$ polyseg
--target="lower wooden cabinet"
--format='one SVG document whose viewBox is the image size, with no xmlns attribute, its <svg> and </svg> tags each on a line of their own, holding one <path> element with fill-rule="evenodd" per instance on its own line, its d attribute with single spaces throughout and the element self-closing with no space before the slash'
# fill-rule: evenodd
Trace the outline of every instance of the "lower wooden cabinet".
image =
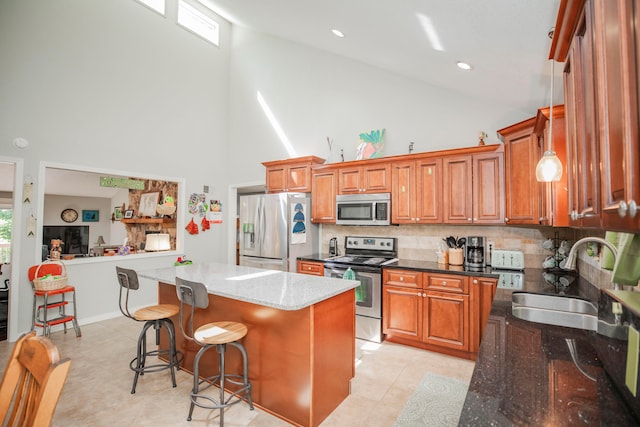
<svg viewBox="0 0 640 427">
<path fill-rule="evenodd" d="M 423 324 L 422 322 L 423 304 L 422 289 L 393 286 L 383 286 L 383 333 L 412 340 L 421 341 Z"/>
<path fill-rule="evenodd" d="M 469 351 L 469 296 L 455 293 L 427 291 L 424 296 L 423 317 L 423 341 L 428 344 L 431 344 L 463 351 Z"/>
<path fill-rule="evenodd" d="M 475 359 L 484 330 L 486 326 L 497 284 L 497 279 L 488 277 L 472 277 L 463 275 L 447 274 L 398 269 L 383 269 L 383 331 L 387 340 L 471 359 Z"/>
<path fill-rule="evenodd" d="M 482 338 L 485 334 L 486 329 L 493 301 L 497 288 L 499 278 L 485 277 L 471 277 L 470 304 L 470 318 L 475 320 L 470 323 L 471 331 L 469 352 L 478 353 Z"/>
<path fill-rule="evenodd" d="M 324 263 L 320 262 L 306 261 L 297 260 L 297 272 L 304 274 L 320 276 L 324 276 Z"/>
</svg>

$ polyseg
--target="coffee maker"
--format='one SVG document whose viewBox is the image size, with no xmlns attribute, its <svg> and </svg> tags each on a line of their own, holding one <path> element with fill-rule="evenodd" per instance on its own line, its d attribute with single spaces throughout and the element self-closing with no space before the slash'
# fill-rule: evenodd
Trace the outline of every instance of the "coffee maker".
<svg viewBox="0 0 640 427">
<path fill-rule="evenodd" d="M 485 237 L 477 236 L 469 236 L 466 241 L 465 252 L 465 263 L 467 267 L 478 268 L 483 268 L 485 264 Z"/>
</svg>

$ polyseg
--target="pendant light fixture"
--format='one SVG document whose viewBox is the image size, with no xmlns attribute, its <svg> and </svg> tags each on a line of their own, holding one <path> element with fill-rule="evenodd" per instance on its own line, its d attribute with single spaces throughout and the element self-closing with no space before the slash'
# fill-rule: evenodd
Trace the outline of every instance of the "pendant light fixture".
<svg viewBox="0 0 640 427">
<path fill-rule="evenodd" d="M 556 182 L 560 180 L 562 176 L 563 168 L 562 164 L 556 153 L 553 149 L 553 105 L 555 61 L 551 57 L 550 97 L 549 118 L 548 149 L 544 151 L 542 158 L 539 161 L 536 168 L 536 180 L 540 182 Z M 551 30 L 548 35 L 551 39 L 553 36 L 553 30 Z"/>
</svg>

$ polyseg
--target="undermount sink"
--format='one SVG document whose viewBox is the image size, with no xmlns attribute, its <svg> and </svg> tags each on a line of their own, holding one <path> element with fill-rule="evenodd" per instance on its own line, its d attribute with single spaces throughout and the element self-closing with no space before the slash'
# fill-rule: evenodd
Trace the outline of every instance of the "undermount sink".
<svg viewBox="0 0 640 427">
<path fill-rule="evenodd" d="M 515 317 L 523 320 L 552 325 L 568 327 L 594 331 L 598 331 L 598 314 L 597 307 L 589 301 L 582 299 L 573 297 L 528 293 L 522 292 L 512 294 L 512 313 Z"/>
</svg>

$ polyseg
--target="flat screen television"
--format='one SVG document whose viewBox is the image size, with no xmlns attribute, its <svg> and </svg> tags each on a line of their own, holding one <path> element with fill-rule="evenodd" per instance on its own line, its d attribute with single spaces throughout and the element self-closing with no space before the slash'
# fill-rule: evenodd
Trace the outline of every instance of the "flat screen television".
<svg viewBox="0 0 640 427">
<path fill-rule="evenodd" d="M 49 251 L 51 250 L 51 239 L 61 239 L 64 243 L 62 247 L 62 254 L 88 254 L 89 250 L 89 226 L 43 226 L 43 246 L 47 246 Z"/>
</svg>

